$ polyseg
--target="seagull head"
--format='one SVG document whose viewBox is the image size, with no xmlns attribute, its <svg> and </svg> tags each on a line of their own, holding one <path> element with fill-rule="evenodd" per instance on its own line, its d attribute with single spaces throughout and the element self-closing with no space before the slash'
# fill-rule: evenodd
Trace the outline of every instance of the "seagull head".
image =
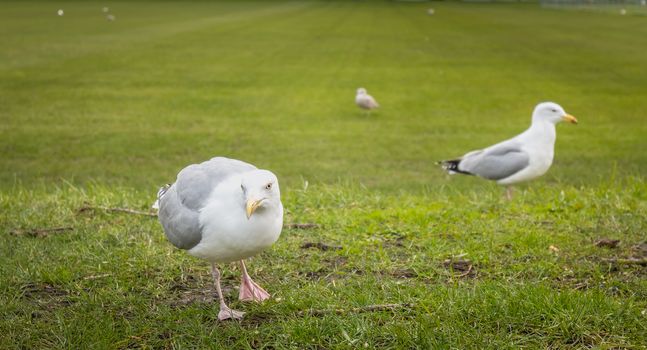
<svg viewBox="0 0 647 350">
<path fill-rule="evenodd" d="M 260 213 L 264 211 L 275 209 L 281 206 L 280 195 L 280 191 L 277 177 L 271 172 L 267 170 L 254 170 L 243 175 L 241 183 L 241 189 L 244 197 L 246 214 L 249 220 L 254 213 Z"/>
<path fill-rule="evenodd" d="M 365 88 L 361 87 L 357 89 L 357 95 L 363 95 L 367 94 L 367 90 Z"/>
<path fill-rule="evenodd" d="M 534 110 L 532 118 L 533 122 L 538 121 L 546 121 L 551 123 L 556 124 L 562 121 L 566 121 L 570 123 L 577 124 L 577 119 L 573 116 L 565 112 L 563 108 L 559 105 L 555 103 L 551 102 L 544 102 L 537 105 Z"/>
</svg>

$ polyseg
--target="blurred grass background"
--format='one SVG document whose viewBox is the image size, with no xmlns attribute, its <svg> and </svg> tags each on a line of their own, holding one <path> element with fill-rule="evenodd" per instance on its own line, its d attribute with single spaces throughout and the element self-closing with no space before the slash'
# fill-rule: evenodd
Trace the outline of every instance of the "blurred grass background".
<svg viewBox="0 0 647 350">
<path fill-rule="evenodd" d="M 101 2 L 5 2 L 0 37 L 0 183 L 2 188 L 63 179 L 78 183 L 95 181 L 154 190 L 159 184 L 171 181 L 182 166 L 221 154 L 242 159 L 275 171 L 286 185 L 296 185 L 303 180 L 331 183 L 345 178 L 379 189 L 418 189 L 448 182 L 432 162 L 485 146 L 525 130 L 535 103 L 548 100 L 556 101 L 581 120 L 579 127 L 559 126 L 555 165 L 544 181 L 559 181 L 574 184 L 593 184 L 613 174 L 642 176 L 647 169 L 647 101 L 646 39 L 645 17 L 539 9 L 536 4 L 490 4 L 366 2 L 114 2 L 109 10 L 117 17 L 113 23 L 105 20 Z M 384 108 L 368 117 L 352 104 L 356 87 L 365 86 Z M 461 179 L 452 184 L 469 186 L 482 183 Z M 434 5 L 437 14 L 429 16 L 425 10 Z M 65 16 L 55 15 L 58 8 L 65 9 Z"/>
</svg>

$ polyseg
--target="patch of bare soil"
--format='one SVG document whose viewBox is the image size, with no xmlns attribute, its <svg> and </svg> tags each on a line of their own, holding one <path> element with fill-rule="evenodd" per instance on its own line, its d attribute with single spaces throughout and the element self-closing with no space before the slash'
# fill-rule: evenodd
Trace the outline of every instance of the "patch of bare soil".
<svg viewBox="0 0 647 350">
<path fill-rule="evenodd" d="M 453 277 L 468 278 L 475 278 L 477 274 L 475 268 L 473 264 L 470 260 L 466 260 L 459 258 L 453 258 L 444 260 L 443 265 L 452 275 Z"/>
<path fill-rule="evenodd" d="M 168 301 L 170 306 L 178 308 L 192 305 L 197 304 L 205 304 L 212 303 L 216 302 L 215 294 L 215 290 L 209 289 L 197 289 L 195 290 L 185 290 L 181 292 L 170 295 Z"/>
<path fill-rule="evenodd" d="M 30 301 L 48 310 L 51 310 L 67 306 L 73 304 L 69 299 L 69 292 L 60 287 L 44 282 L 31 282 L 33 283 L 28 283 L 20 287 L 22 294 L 22 298 Z"/>
<path fill-rule="evenodd" d="M 46 237 L 52 234 L 64 233 L 65 232 L 72 231 L 74 228 L 70 226 L 66 226 L 64 227 L 38 228 L 24 229 L 14 229 L 9 232 L 10 235 L 19 236 L 26 236 L 42 238 L 42 237 Z"/>
<path fill-rule="evenodd" d="M 419 276 L 417 272 L 412 269 L 396 269 L 396 270 L 389 272 L 389 275 L 397 279 L 411 279 L 416 278 Z"/>
<path fill-rule="evenodd" d="M 599 258 L 602 262 L 611 264 L 615 266 L 630 266 L 647 267 L 647 242 L 641 242 L 641 243 L 634 245 L 629 249 L 628 254 L 621 254 L 625 256 L 622 256 L 610 258 Z M 618 272 L 618 267 L 614 269 Z"/>
<path fill-rule="evenodd" d="M 315 223 L 289 223 L 284 225 L 285 228 L 300 229 L 304 230 L 305 229 L 316 229 L 320 227 L 321 226 Z"/>
<path fill-rule="evenodd" d="M 595 246 L 599 247 L 612 248 L 616 248 L 620 242 L 620 240 L 614 239 L 605 238 L 601 238 L 597 240 L 596 239 Z"/>
<path fill-rule="evenodd" d="M 635 258 L 647 258 L 647 242 L 642 242 L 631 247 L 632 256 Z"/>
<path fill-rule="evenodd" d="M 333 257 L 325 257 L 322 261 L 326 266 L 332 269 L 337 269 L 345 265 L 346 265 L 348 259 L 345 257 L 339 256 L 335 256 Z"/>
<path fill-rule="evenodd" d="M 332 250 L 340 250 L 344 248 L 342 246 L 330 245 L 320 242 L 306 242 L 299 247 L 302 249 L 315 248 L 323 251 Z"/>
<path fill-rule="evenodd" d="M 208 276 L 197 276 L 188 274 L 186 275 L 178 276 L 173 279 L 168 288 L 169 292 L 165 296 L 163 301 L 171 306 L 176 308 L 185 307 L 196 304 L 218 303 L 213 280 Z M 228 299 L 233 297 L 237 297 L 237 290 L 233 288 L 239 281 L 229 275 L 227 278 L 221 279 L 221 286 L 224 297 Z"/>
<path fill-rule="evenodd" d="M 322 267 L 318 269 L 313 271 L 301 272 L 300 275 L 301 275 L 307 279 L 312 280 L 317 280 L 330 274 L 329 270 Z"/>
</svg>

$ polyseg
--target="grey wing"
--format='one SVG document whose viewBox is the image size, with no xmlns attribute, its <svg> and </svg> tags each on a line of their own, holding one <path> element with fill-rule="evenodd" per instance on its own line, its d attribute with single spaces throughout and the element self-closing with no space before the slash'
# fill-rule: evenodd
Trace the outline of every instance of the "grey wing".
<svg viewBox="0 0 647 350">
<path fill-rule="evenodd" d="M 491 180 L 500 180 L 508 177 L 527 167 L 529 163 L 529 154 L 523 150 L 520 143 L 514 140 L 510 140 L 495 145 L 480 151 L 471 152 L 465 155 L 458 166 L 459 170 L 467 172 Z"/>
<path fill-rule="evenodd" d="M 201 228 L 199 222 L 199 211 L 190 209 L 182 204 L 182 201 L 178 195 L 177 187 L 174 183 L 159 200 L 159 207 L 158 218 L 164 229 L 166 236 L 171 243 L 177 247 L 183 249 L 190 249 L 199 243 L 202 237 Z"/>
<path fill-rule="evenodd" d="M 190 249 L 199 243 L 202 237 L 202 230 L 199 220 L 199 211 L 204 207 L 211 192 L 220 182 L 232 175 L 256 169 L 253 165 L 237 160 L 221 157 L 217 157 L 203 163 L 189 165 L 178 174 L 176 182 L 159 198 L 159 211 L 158 216 L 167 237 L 176 247 L 183 249 Z"/>
</svg>

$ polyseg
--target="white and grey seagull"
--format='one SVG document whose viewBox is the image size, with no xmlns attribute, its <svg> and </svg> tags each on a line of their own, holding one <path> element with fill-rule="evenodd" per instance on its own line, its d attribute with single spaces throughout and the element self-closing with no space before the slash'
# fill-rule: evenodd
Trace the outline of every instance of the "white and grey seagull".
<svg viewBox="0 0 647 350">
<path fill-rule="evenodd" d="M 258 169 L 253 165 L 237 160 L 221 157 L 216 157 L 202 163 L 189 165 L 178 173 L 176 182 L 158 191 L 159 220 L 163 227 L 167 238 L 176 247 L 187 250 L 189 254 L 211 262 L 214 281 L 220 304 L 218 320 L 242 318 L 244 313 L 229 308 L 224 300 L 220 283 L 221 274 L 215 264 L 239 261 L 242 273 L 242 280 L 239 293 L 239 299 L 245 301 L 263 301 L 271 296 L 251 279 L 247 272 L 243 259 L 249 258 L 269 247 L 278 239 L 282 229 L 283 215 L 278 179 L 271 171 Z"/>
<path fill-rule="evenodd" d="M 556 133 L 555 125 L 563 120 L 577 125 L 577 119 L 571 115 L 566 113 L 560 105 L 552 102 L 545 102 L 537 105 L 533 111 L 531 126 L 524 132 L 512 138 L 483 149 L 470 152 L 457 159 L 442 161 L 438 163 L 450 174 L 460 174 L 475 175 L 487 179 L 496 181 L 498 184 L 506 186 L 506 194 L 509 200 L 512 194 L 510 185 L 536 178 L 547 172 L 553 162 Z"/>
<path fill-rule="evenodd" d="M 378 108 L 379 104 L 377 102 L 372 96 L 368 94 L 365 88 L 358 88 L 356 92 L 355 102 L 357 106 L 361 108 L 369 111 Z"/>
</svg>

